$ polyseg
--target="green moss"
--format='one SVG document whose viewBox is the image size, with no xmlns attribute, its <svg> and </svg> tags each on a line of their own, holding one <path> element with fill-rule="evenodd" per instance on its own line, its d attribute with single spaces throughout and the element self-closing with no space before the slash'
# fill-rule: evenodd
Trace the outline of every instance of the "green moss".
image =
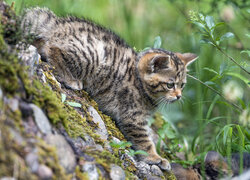
<svg viewBox="0 0 250 180">
<path fill-rule="evenodd" d="M 117 127 L 115 124 L 115 123 L 112 119 L 112 118 L 104 114 L 102 114 L 99 110 L 98 112 L 99 114 L 102 118 L 108 130 L 109 135 L 116 137 L 120 140 L 122 141 L 126 141 L 125 137 L 124 136 L 121 132 Z"/>
<path fill-rule="evenodd" d="M 164 177 L 162 177 L 163 179 L 170 180 L 177 180 L 174 174 L 171 172 L 167 173 L 169 172 L 164 172 Z"/>
<path fill-rule="evenodd" d="M 21 116 L 21 112 L 18 110 L 14 112 L 10 110 L 10 108 L 5 106 L 4 109 L 5 109 L 4 111 L 7 117 L 11 119 L 12 119 L 13 123 L 14 121 L 14 125 L 19 131 L 23 132 L 24 130 L 24 129 L 21 118 L 22 118 Z"/>
<path fill-rule="evenodd" d="M 0 117 L 0 130 L 1 134 L 0 139 L 0 155 L 1 153 L 0 160 L 0 177 L 8 176 L 10 177 L 14 176 L 17 179 L 24 180 L 29 179 L 33 180 L 38 179 L 36 175 L 32 174 L 29 169 L 26 165 L 24 159 L 23 161 L 23 156 L 25 152 L 25 144 L 21 145 L 17 143 L 16 143 L 15 139 L 11 135 L 9 128 L 5 123 L 8 117 L 2 114 Z"/>
<path fill-rule="evenodd" d="M 119 166 L 124 170 L 126 177 L 126 179 L 134 179 L 134 175 L 132 173 L 136 171 L 135 167 L 133 163 L 131 163 L 131 168 L 127 168 L 127 170 L 122 164 L 122 162 L 124 161 L 120 160 L 120 158 L 118 154 L 109 153 L 111 152 L 105 150 L 103 151 L 94 151 L 90 149 L 86 149 L 88 150 L 83 151 L 87 154 L 95 158 L 97 164 L 103 165 L 102 166 L 109 174 L 111 166 L 110 168 L 111 163 L 112 164 L 115 164 Z M 98 174 L 101 176 L 101 173 Z"/>
<path fill-rule="evenodd" d="M 99 176 L 98 180 L 105 180 L 102 176 L 101 170 L 98 168 L 97 167 L 97 172 Z"/>
<path fill-rule="evenodd" d="M 83 90 L 76 92 L 76 94 L 77 96 L 82 98 L 81 104 L 85 105 L 85 111 L 87 115 L 89 120 L 91 121 L 92 117 L 89 114 L 87 110 L 88 106 L 90 105 L 96 109 L 96 110 L 103 120 L 110 136 L 112 136 L 116 137 L 121 140 L 126 141 L 123 134 L 120 131 L 115 124 L 114 120 L 112 120 L 112 118 L 104 114 L 99 110 L 98 105 L 88 94 L 88 93 Z"/>
<path fill-rule="evenodd" d="M 18 62 L 17 57 L 12 54 L 10 54 L 7 46 L 2 35 L 2 26 L 0 23 L 0 68 L 0 85 L 4 93 L 5 92 L 8 94 L 12 95 L 18 90 L 19 86 L 18 82 L 17 69 L 20 69 L 20 65 L 16 63 Z"/>
<path fill-rule="evenodd" d="M 22 37 L 20 26 L 20 20 L 16 15 L 13 9 L 15 8 L 8 6 L 4 6 L 3 8 L 2 6 L 4 13 L 2 14 L 1 12 L 1 21 L 3 32 L 3 36 L 8 44 L 12 44 L 14 45 L 23 40 Z"/>
<path fill-rule="evenodd" d="M 56 83 L 54 79 L 53 79 L 51 74 L 50 74 L 48 65 L 43 65 L 47 67 L 43 67 L 45 68 L 49 71 L 45 71 L 44 73 L 46 77 L 48 82 L 49 82 L 50 86 L 52 86 L 52 88 L 58 90 L 56 91 L 60 91 L 60 87 L 59 87 L 58 83 Z"/>
<path fill-rule="evenodd" d="M 152 127 L 153 129 L 157 129 L 161 128 L 164 124 L 165 121 L 164 120 L 162 117 L 162 115 L 158 112 L 156 112 L 153 117 L 154 119 L 154 123 L 153 121 Z"/>
<path fill-rule="evenodd" d="M 85 134 L 86 133 L 92 137 L 95 141 L 95 142 L 101 144 L 103 146 L 104 142 L 100 137 L 100 136 L 94 133 L 95 131 L 95 126 L 89 124 L 88 122 L 92 122 L 92 118 L 89 114 L 87 110 L 88 104 L 82 98 L 81 102 L 82 106 L 82 110 L 85 112 L 85 116 L 83 117 L 72 107 L 67 104 L 61 102 L 61 95 L 59 92 L 55 92 L 51 90 L 48 86 L 40 87 L 42 83 L 38 82 L 35 86 L 37 89 L 41 89 L 39 93 L 35 92 L 36 96 L 34 97 L 35 101 L 39 101 L 36 103 L 39 107 L 45 103 L 46 103 L 42 108 L 46 109 L 46 111 L 50 120 L 55 124 L 60 121 L 64 126 L 68 134 L 72 137 L 76 137 L 80 136 L 80 137 L 84 138 Z M 48 78 L 49 80 L 49 84 L 57 90 L 64 91 L 58 87 L 56 82 L 55 81 L 49 73 L 46 73 L 47 80 Z M 77 96 L 75 97 L 70 94 L 66 97 L 71 101 L 77 101 L 76 98 Z M 72 90 L 74 95 L 75 92 Z M 63 93 L 67 94 L 67 92 Z"/>
<path fill-rule="evenodd" d="M 17 66 L 19 65 L 12 64 L 12 62 L 8 62 L 6 61 L 0 60 L 0 79 L 0 84 L 2 88 L 3 92 L 7 92 L 12 95 L 16 92 L 19 87 L 17 75 L 15 68 L 16 69 L 20 68 Z"/>
<path fill-rule="evenodd" d="M 80 171 L 80 170 L 79 166 L 76 166 L 75 173 L 77 178 L 81 180 L 89 180 L 89 177 L 87 172 L 84 172 L 84 173 Z"/>
<path fill-rule="evenodd" d="M 39 140 L 37 144 L 38 148 L 39 162 L 40 164 L 44 164 L 51 168 L 53 171 L 53 175 L 52 179 L 56 180 L 59 176 L 61 180 L 68 180 L 72 179 L 72 177 L 71 175 L 67 175 L 63 167 L 60 165 L 58 157 L 56 152 L 56 148 L 53 147 L 47 144 L 42 140 Z"/>
<path fill-rule="evenodd" d="M 95 157 L 96 163 L 102 165 L 107 172 L 110 172 L 110 164 L 116 164 L 121 165 L 121 161 L 120 159 L 116 157 L 108 151 L 104 150 L 105 151 L 95 151 L 89 150 L 84 152 L 88 153 L 86 154 L 93 156 L 91 157 Z"/>
</svg>

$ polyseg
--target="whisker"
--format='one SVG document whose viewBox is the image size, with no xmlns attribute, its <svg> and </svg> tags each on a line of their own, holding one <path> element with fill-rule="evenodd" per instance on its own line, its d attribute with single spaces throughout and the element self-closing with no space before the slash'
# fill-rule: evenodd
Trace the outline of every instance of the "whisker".
<svg viewBox="0 0 250 180">
<path fill-rule="evenodd" d="M 161 97 L 157 99 L 157 102 L 155 102 L 155 106 L 157 106 L 161 104 L 163 97 Z"/>
<path fill-rule="evenodd" d="M 161 102 L 163 100 L 161 99 L 165 97 L 161 97 L 157 98 L 154 102 L 154 106 L 158 106 Z"/>
<path fill-rule="evenodd" d="M 161 103 L 161 107 L 159 109 L 162 113 L 162 109 L 164 109 L 164 107 L 166 105 L 164 105 L 166 101 L 165 96 L 163 99 L 162 97 Z"/>
<path fill-rule="evenodd" d="M 169 105 L 168 107 L 169 103 L 167 100 L 164 102 L 164 106 L 163 106 L 165 111 L 168 111 Z"/>
<path fill-rule="evenodd" d="M 181 98 L 178 102 L 179 107 L 182 109 L 183 109 L 184 102 Z"/>
</svg>

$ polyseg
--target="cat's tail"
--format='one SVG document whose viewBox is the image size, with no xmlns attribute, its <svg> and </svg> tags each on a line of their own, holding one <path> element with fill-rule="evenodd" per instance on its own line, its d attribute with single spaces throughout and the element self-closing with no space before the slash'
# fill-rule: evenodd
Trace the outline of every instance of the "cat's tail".
<svg viewBox="0 0 250 180">
<path fill-rule="evenodd" d="M 57 19 L 56 15 L 47 8 L 43 8 L 35 7 L 36 8 L 27 9 L 25 10 L 23 16 L 20 18 L 22 18 L 21 23 L 21 28 L 25 36 L 32 36 L 36 39 L 40 39 L 45 40 L 49 39 L 49 38 L 51 34 L 50 32 L 55 24 L 56 23 Z"/>
</svg>

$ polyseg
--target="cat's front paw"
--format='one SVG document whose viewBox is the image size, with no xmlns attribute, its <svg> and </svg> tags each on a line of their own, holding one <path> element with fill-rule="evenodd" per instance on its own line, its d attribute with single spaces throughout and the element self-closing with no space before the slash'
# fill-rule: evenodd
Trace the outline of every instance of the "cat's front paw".
<svg viewBox="0 0 250 180">
<path fill-rule="evenodd" d="M 169 171 L 171 170 L 171 166 L 168 160 L 160 157 L 161 156 L 156 155 L 150 156 L 150 155 L 146 157 L 143 161 L 147 163 L 148 164 L 152 165 L 156 165 L 158 166 L 163 170 Z"/>
</svg>

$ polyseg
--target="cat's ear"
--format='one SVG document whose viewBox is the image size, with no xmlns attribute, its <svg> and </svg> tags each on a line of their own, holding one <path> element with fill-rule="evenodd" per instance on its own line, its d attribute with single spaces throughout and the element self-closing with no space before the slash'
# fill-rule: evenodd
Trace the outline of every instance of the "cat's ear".
<svg viewBox="0 0 250 180">
<path fill-rule="evenodd" d="M 182 53 L 184 54 L 179 53 L 175 53 L 177 57 L 181 60 L 182 60 L 182 61 L 186 67 L 187 66 L 191 64 L 191 63 L 195 61 L 198 57 L 196 54 L 190 53 Z"/>
<path fill-rule="evenodd" d="M 150 71 L 154 73 L 160 71 L 158 70 L 168 69 L 170 65 L 171 61 L 171 57 L 168 55 L 157 55 L 155 56 L 150 60 L 149 65 L 151 69 L 152 70 Z"/>
</svg>

